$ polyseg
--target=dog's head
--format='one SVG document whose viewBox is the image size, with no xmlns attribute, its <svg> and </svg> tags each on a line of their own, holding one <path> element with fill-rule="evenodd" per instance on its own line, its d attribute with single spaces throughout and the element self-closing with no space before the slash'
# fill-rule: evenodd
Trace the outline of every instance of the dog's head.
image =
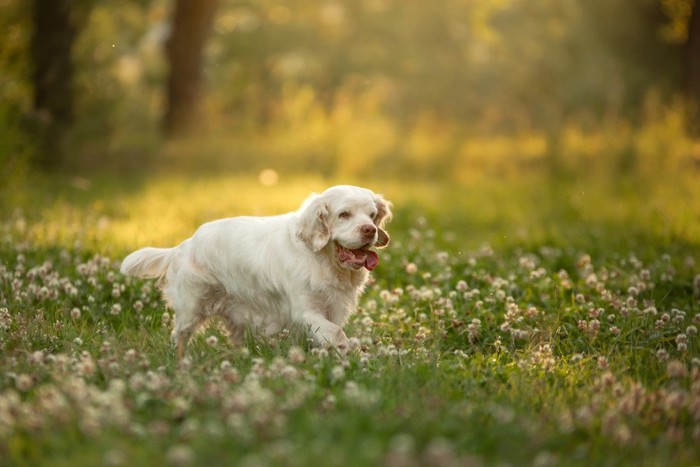
<svg viewBox="0 0 700 467">
<path fill-rule="evenodd" d="M 363 267 L 371 271 L 378 263 L 378 255 L 370 248 L 382 248 L 388 245 L 390 238 L 384 228 L 384 224 L 391 219 L 391 203 L 378 194 L 364 188 L 343 185 L 329 188 L 319 195 L 311 195 L 302 206 L 299 212 L 299 222 L 298 235 L 314 253 L 328 248 L 340 267 L 357 270 Z"/>
</svg>

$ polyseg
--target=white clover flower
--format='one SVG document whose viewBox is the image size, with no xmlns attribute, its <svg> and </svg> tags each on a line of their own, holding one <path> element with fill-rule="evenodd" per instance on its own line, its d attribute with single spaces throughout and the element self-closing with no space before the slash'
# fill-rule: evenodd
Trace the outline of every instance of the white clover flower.
<svg viewBox="0 0 700 467">
<path fill-rule="evenodd" d="M 405 266 L 405 272 L 412 275 L 417 273 L 418 269 L 417 265 L 415 263 L 411 262 Z"/>
<path fill-rule="evenodd" d="M 305 353 L 302 347 L 294 346 L 289 349 L 288 356 L 290 362 L 294 364 L 300 364 L 304 362 L 305 358 Z"/>
<path fill-rule="evenodd" d="M 680 361 L 676 360 L 672 360 L 667 363 L 666 371 L 667 375 L 671 378 L 684 378 L 687 374 L 687 370 L 684 364 Z"/>
<path fill-rule="evenodd" d="M 76 320 L 80 318 L 81 314 L 81 312 L 79 308 L 76 307 L 71 310 L 70 315 L 73 320 Z"/>
<path fill-rule="evenodd" d="M 348 341 L 350 350 L 354 350 L 360 348 L 361 344 L 361 340 L 356 337 L 350 337 Z"/>
<path fill-rule="evenodd" d="M 20 391 L 23 392 L 29 391 L 33 385 L 33 379 L 30 375 L 24 374 L 20 374 L 16 376 L 15 381 L 16 388 Z"/>
<path fill-rule="evenodd" d="M 131 348 L 125 352 L 124 357 L 127 362 L 135 362 L 138 355 L 137 351 L 135 349 Z"/>
<path fill-rule="evenodd" d="M 194 460 L 194 454 L 191 448 L 187 446 L 181 444 L 170 447 L 166 455 L 166 458 L 169 464 L 175 467 L 184 467 L 192 464 Z"/>
<path fill-rule="evenodd" d="M 330 378 L 333 383 L 343 380 L 345 377 L 345 369 L 341 366 L 336 366 L 331 369 Z"/>
</svg>

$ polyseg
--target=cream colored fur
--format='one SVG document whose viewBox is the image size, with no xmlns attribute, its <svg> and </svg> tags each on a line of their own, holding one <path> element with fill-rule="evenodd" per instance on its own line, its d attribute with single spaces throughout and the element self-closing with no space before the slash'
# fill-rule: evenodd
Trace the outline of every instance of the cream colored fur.
<svg viewBox="0 0 700 467">
<path fill-rule="evenodd" d="M 367 189 L 351 186 L 335 186 L 318 195 L 311 195 L 296 212 L 270 217 L 237 217 L 219 220 L 202 225 L 191 238 L 171 249 L 145 248 L 136 251 L 125 258 L 120 269 L 125 274 L 147 278 L 160 278 L 164 296 L 175 313 L 175 326 L 172 337 L 181 358 L 190 335 L 209 317 L 218 316 L 224 320 L 234 342 L 241 342 L 246 328 L 271 337 L 294 323 L 301 324 L 318 344 L 329 344 L 345 350 L 348 346 L 348 340 L 342 328 L 349 314 L 354 311 L 369 274 L 365 268 L 342 263 L 336 251 L 336 244 L 351 249 L 386 246 L 390 239 L 382 227 L 391 216 L 391 203 Z"/>
</svg>

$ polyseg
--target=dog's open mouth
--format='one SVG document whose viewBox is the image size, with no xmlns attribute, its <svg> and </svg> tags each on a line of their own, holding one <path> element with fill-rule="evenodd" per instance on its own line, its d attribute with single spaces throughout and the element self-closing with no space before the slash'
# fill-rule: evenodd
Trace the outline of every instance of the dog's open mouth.
<svg viewBox="0 0 700 467">
<path fill-rule="evenodd" d="M 367 270 L 371 271 L 378 265 L 379 261 L 378 254 L 367 247 L 365 247 L 358 249 L 349 249 L 342 246 L 336 242 L 336 252 L 339 263 L 346 263 L 354 269 L 359 269 L 364 266 Z"/>
</svg>

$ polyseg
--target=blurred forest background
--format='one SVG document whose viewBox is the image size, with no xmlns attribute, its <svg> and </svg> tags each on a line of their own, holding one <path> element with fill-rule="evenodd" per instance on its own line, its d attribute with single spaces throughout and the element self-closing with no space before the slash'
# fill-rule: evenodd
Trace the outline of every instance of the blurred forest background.
<svg viewBox="0 0 700 467">
<path fill-rule="evenodd" d="M 580 175 L 653 178 L 696 173 L 700 162 L 698 98 L 700 94 L 700 10 L 693 0 L 149 0 L 0 0 L 0 163 L 3 190 L 39 171 L 82 173 L 117 171 L 125 173 L 157 169 L 251 172 L 269 168 L 283 174 L 314 172 L 329 177 L 360 177 L 441 178 L 461 183 L 482 176 L 516 177 L 524 173 L 543 173 L 564 179 Z"/>
</svg>

